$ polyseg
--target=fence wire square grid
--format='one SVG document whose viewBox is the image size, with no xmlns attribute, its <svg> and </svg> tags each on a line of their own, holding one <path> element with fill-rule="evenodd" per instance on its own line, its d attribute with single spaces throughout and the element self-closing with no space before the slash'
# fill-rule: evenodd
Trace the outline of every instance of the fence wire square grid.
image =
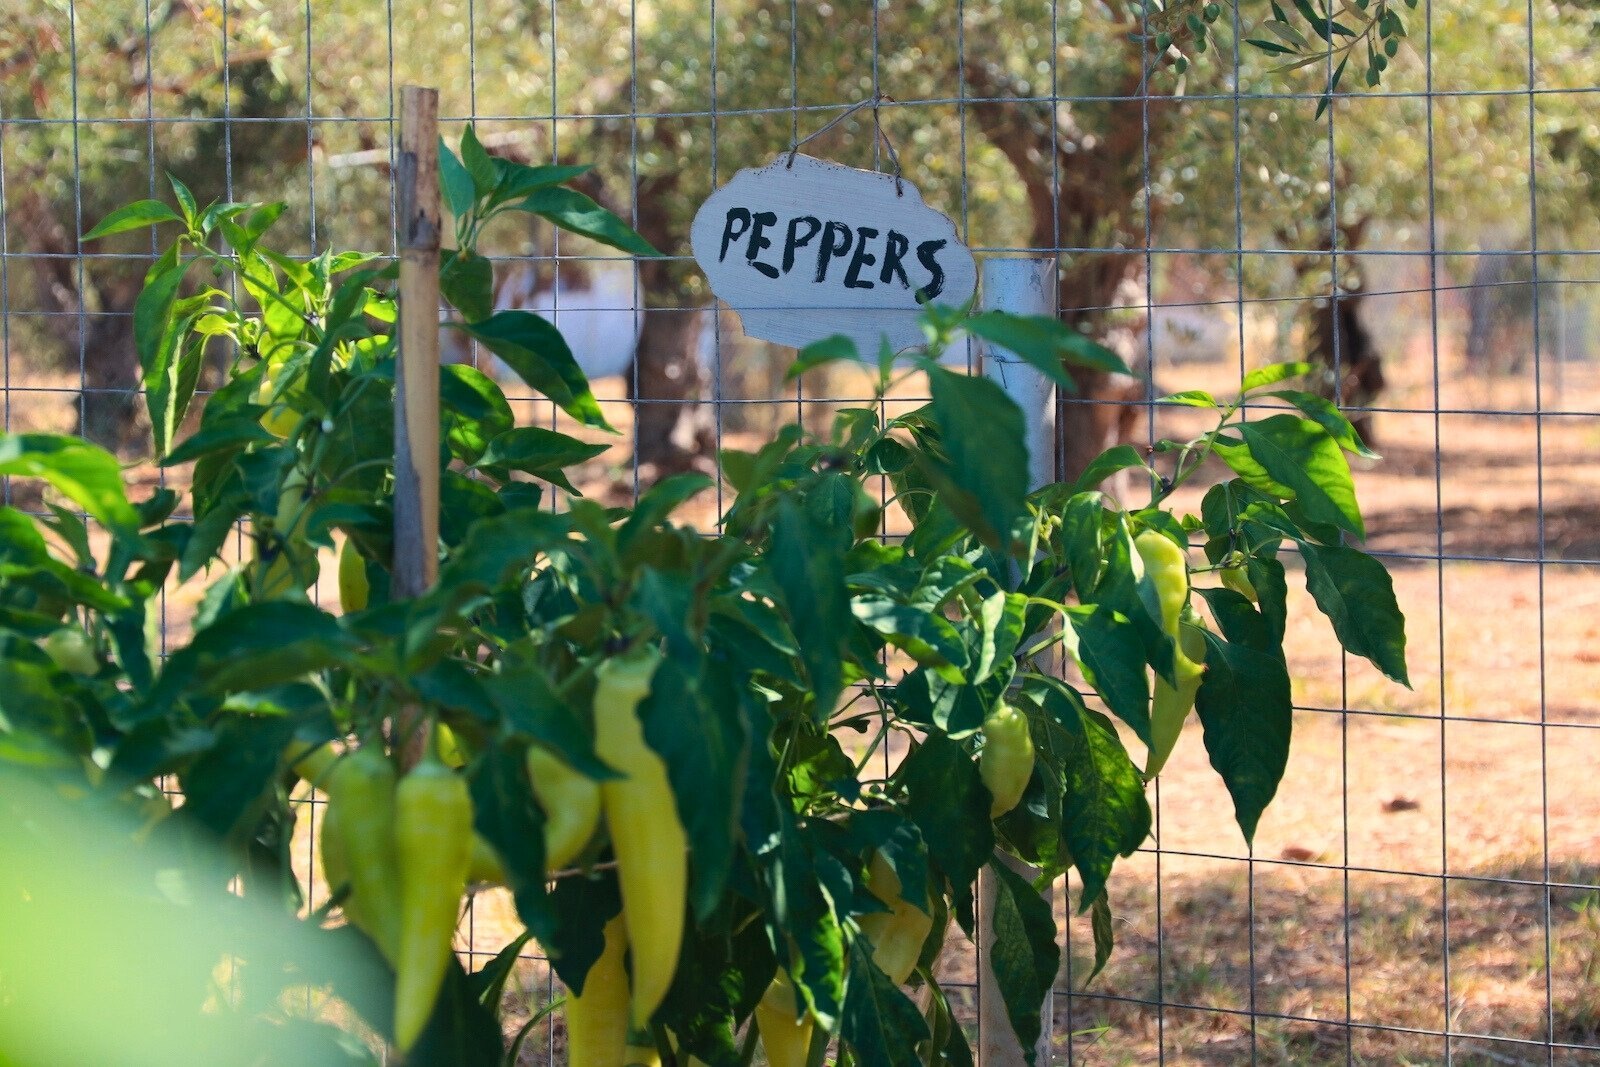
<svg viewBox="0 0 1600 1067">
<path fill-rule="evenodd" d="M 538 227 L 496 237 L 497 301 L 549 314 L 576 342 L 611 421 L 636 437 L 583 469 L 584 492 L 623 503 L 664 471 L 699 466 L 794 419 L 815 427 L 871 390 L 847 371 L 785 384 L 786 352 L 747 338 L 712 299 L 688 252 L 687 224 L 697 203 L 741 168 L 765 163 L 865 98 L 884 97 L 876 112 L 906 172 L 980 256 L 1056 256 L 1062 314 L 1121 348 L 1147 377 L 1063 401 L 1062 465 L 1119 440 L 1142 444 L 1181 431 L 1185 417 L 1154 400 L 1180 388 L 1227 390 L 1253 365 L 1311 355 L 1327 364 L 1332 389 L 1385 457 L 1357 474 L 1376 550 L 1391 564 L 1410 625 L 1414 689 L 1401 693 L 1331 647 L 1307 610 L 1290 620 L 1297 735 L 1285 784 L 1248 850 L 1194 742 L 1155 787 L 1158 832 L 1114 882 L 1118 953 L 1089 985 L 1090 934 L 1057 894 L 1067 953 L 1054 1001 L 1052 1057 L 1066 1063 L 1600 1063 L 1600 753 L 1597 493 L 1596 228 L 1600 14 L 1565 0 L 1421 0 L 1379 86 L 1357 87 L 1357 72 L 1321 107 L 1335 58 L 1297 73 L 1258 45 L 1273 5 L 963 0 L 545 0 L 54 0 L 0 11 L 0 341 L 5 428 L 78 431 L 121 448 L 135 477 L 154 484 L 131 341 L 133 296 L 153 254 L 86 247 L 77 237 L 121 201 L 165 194 L 164 171 L 178 174 L 204 198 L 289 200 L 298 254 L 395 244 L 389 178 L 400 84 L 437 84 L 449 139 L 470 122 L 490 149 L 534 162 L 595 161 L 590 191 L 659 242 L 669 259 L 649 269 Z M 507 901 L 483 893 L 466 915 L 459 947 L 478 966 L 517 932 Z M 1209 51 L 1153 67 L 1130 38 L 1189 15 L 1208 20 Z M 858 113 L 807 150 L 868 169 L 888 165 L 867 113 Z M 515 1023 L 560 993 L 548 966 L 530 955 L 509 988 Z M 164 599 L 163 639 L 186 634 L 194 603 L 177 589 Z M 561 1062 L 561 1034 L 553 1021 L 537 1029 L 523 1062 Z M 313 847 L 318 799 L 306 797 L 299 849 L 318 904 Z M 573 427 L 506 380 L 521 417 Z M 950 984 L 976 1004 L 976 961 L 957 953 Z M 487 354 L 463 345 L 449 354 L 492 370 Z"/>
</svg>

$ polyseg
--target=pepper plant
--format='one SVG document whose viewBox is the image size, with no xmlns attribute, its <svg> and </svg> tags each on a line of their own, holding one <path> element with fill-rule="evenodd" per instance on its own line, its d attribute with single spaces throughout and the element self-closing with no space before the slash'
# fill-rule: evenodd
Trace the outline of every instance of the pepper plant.
<svg viewBox="0 0 1600 1067">
<path fill-rule="evenodd" d="M 939 959 L 978 932 L 973 886 L 987 867 L 996 885 L 994 972 L 1017 1037 L 1031 1047 L 1059 958 L 1059 932 L 1039 886 L 1075 870 L 1075 910 L 1092 914 L 1097 971 L 1112 951 L 1107 879 L 1150 835 L 1148 790 L 1191 710 L 1247 840 L 1280 782 L 1291 741 L 1291 686 L 1283 650 L 1290 574 L 1298 572 L 1344 648 L 1405 683 L 1404 625 L 1383 565 L 1348 542 L 1365 536 L 1345 453 L 1366 451 L 1335 406 L 1288 385 L 1310 367 L 1291 363 L 1254 371 L 1228 401 L 1195 391 L 1168 399 L 1215 413 L 1215 426 L 1195 440 L 1111 449 L 1075 481 L 1029 492 L 1021 413 L 993 382 L 943 368 L 938 355 L 967 333 L 1004 345 L 1070 389 L 1070 364 L 1119 369 L 1116 358 L 1052 320 L 929 306 L 923 350 L 875 356 L 876 402 L 839 411 L 826 435 L 788 426 L 760 449 L 720 457 L 732 500 L 713 531 L 674 518 L 711 480 L 690 474 L 660 480 L 623 509 L 582 498 L 566 472 L 605 448 L 515 419 L 498 383 L 468 365 L 441 367 L 441 563 L 436 587 L 412 600 L 391 597 L 395 297 L 391 269 L 365 253 L 290 259 L 266 243 L 281 206 L 198 203 L 176 182 L 177 209 L 147 200 L 111 215 L 89 237 L 166 224 L 178 234 L 150 271 L 135 317 L 157 455 L 176 485 L 130 502 L 114 458 L 77 438 L 27 433 L 0 438 L 0 474 L 41 479 L 53 490 L 44 512 L 0 508 L 0 771 L 140 813 L 130 839 L 177 845 L 210 890 L 263 898 L 360 965 L 335 971 L 287 960 L 234 969 L 228 994 L 194 1001 L 321 1035 L 299 1062 L 374 1062 L 391 1045 L 411 1064 L 510 1064 L 533 1023 L 508 1036 L 497 1013 L 514 963 L 534 941 L 566 985 L 570 1062 L 746 1064 L 764 1044 L 769 1063 L 968 1064 L 968 1042 L 939 983 Z M 498 214 L 524 211 L 639 255 L 653 251 L 618 219 L 564 184 L 575 171 L 492 158 L 469 131 L 440 168 L 459 243 L 442 262 L 442 288 L 469 334 L 581 425 L 610 429 L 560 332 L 535 314 L 493 310 L 478 234 Z M 470 975 L 448 947 L 465 896 L 492 881 L 508 888 L 526 932 Z M 309 910 L 288 856 L 302 777 L 330 796 L 320 844 L 333 898 Z M 177 581 L 204 584 L 189 638 L 160 647 L 161 596 Z M 1214 456 L 1229 470 L 1191 515 L 1172 510 L 1173 493 Z M 792 373 L 862 356 L 836 337 L 802 351 Z M 205 358 L 226 355 L 226 381 L 188 418 Z M 28 918 L 29 871 L 0 872 L 6 907 Z M 341 612 L 310 596 L 337 547 Z M 1137 508 L 1100 491 L 1114 473 L 1149 488 Z M 1272 397 L 1295 410 L 1245 420 L 1243 403 Z M 910 388 L 928 402 L 891 418 L 883 401 Z M 996 858 L 1004 853 L 1040 868 L 1033 883 Z"/>
</svg>

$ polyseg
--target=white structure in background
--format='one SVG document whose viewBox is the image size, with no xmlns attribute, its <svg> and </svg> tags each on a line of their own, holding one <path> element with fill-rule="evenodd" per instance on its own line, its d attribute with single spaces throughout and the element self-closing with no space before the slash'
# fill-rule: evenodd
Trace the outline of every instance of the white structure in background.
<svg viewBox="0 0 1600 1067">
<path fill-rule="evenodd" d="M 581 368 L 591 380 L 629 375 L 644 319 L 636 281 L 637 271 L 631 264 L 615 266 L 608 264 L 577 270 L 557 269 L 553 284 L 540 288 L 538 273 L 531 263 L 518 263 L 500 276 L 495 295 L 495 311 L 528 310 L 552 322 L 562 333 Z M 506 368 L 490 355 L 486 371 L 502 381 L 507 375 Z"/>
<path fill-rule="evenodd" d="M 586 376 L 592 380 L 630 376 L 644 320 L 643 295 L 637 284 L 637 269 L 631 261 L 587 263 L 580 266 L 563 264 L 552 286 L 541 281 L 534 264 L 522 261 L 496 273 L 495 311 L 526 310 L 540 315 L 560 330 Z M 705 320 L 698 333 L 697 360 L 708 375 L 715 366 L 715 331 L 711 328 L 709 308 L 697 313 Z M 500 382 L 514 377 L 498 358 L 480 349 L 478 366 Z M 469 362 L 466 339 L 456 331 L 447 331 L 446 360 Z"/>
</svg>

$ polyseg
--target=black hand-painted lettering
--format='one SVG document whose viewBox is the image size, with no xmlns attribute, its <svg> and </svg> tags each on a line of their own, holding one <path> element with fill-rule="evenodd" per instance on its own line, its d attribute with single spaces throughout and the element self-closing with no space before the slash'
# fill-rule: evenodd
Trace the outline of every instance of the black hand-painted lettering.
<svg viewBox="0 0 1600 1067">
<path fill-rule="evenodd" d="M 917 293 L 919 301 L 931 301 L 941 293 L 945 284 L 945 272 L 937 260 L 936 253 L 948 243 L 945 239 L 923 241 L 917 247 L 917 257 L 922 266 L 930 272 L 930 279 Z"/>
<path fill-rule="evenodd" d="M 860 273 L 863 267 L 875 265 L 877 261 L 876 255 L 870 254 L 866 251 L 867 240 L 877 237 L 879 230 L 869 227 L 858 227 L 854 254 L 846 274 L 844 283 L 847 288 L 871 289 L 875 287 L 871 280 L 861 280 Z"/>
<path fill-rule="evenodd" d="M 817 218 L 810 216 L 797 216 L 788 223 L 781 268 L 783 274 L 787 275 L 794 265 L 796 251 L 808 245 L 822 228 L 822 224 Z M 801 224 L 807 224 L 809 228 L 803 237 L 798 235 Z"/>
<path fill-rule="evenodd" d="M 822 236 L 814 282 L 820 283 L 826 280 L 826 275 L 832 259 L 844 256 L 849 252 L 852 242 L 852 232 L 850 227 L 837 221 L 828 221 Z"/>
<path fill-rule="evenodd" d="M 780 275 L 777 268 L 769 264 L 757 261 L 761 251 L 771 246 L 771 241 L 763 235 L 765 229 L 776 224 L 777 216 L 773 211 L 758 212 L 753 215 L 753 222 L 745 255 L 747 260 L 753 268 L 769 278 L 776 278 Z"/>
<path fill-rule="evenodd" d="M 732 243 L 737 240 L 751 227 L 751 214 L 749 210 L 743 208 L 735 207 L 728 210 L 722 237 L 718 263 L 723 262 Z M 736 228 L 736 224 L 742 222 L 742 226 Z"/>
<path fill-rule="evenodd" d="M 909 250 L 910 240 L 898 231 L 890 229 L 886 239 L 887 244 L 879 281 L 887 286 L 897 274 L 903 288 L 908 289 L 912 287 L 904 269 L 903 258 Z"/>
</svg>

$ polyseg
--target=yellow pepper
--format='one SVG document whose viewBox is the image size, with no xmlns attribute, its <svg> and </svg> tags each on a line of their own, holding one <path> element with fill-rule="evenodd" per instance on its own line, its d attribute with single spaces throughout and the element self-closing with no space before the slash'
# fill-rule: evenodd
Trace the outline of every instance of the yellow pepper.
<svg viewBox="0 0 1600 1067">
<path fill-rule="evenodd" d="M 867 873 L 867 889 L 879 900 L 889 907 L 890 911 L 869 913 L 860 919 L 860 926 L 873 946 L 873 958 L 878 967 L 897 984 L 905 983 L 914 969 L 932 924 L 931 917 L 902 898 L 899 878 L 880 852 L 874 852 Z"/>
<path fill-rule="evenodd" d="M 494 849 L 481 835 L 473 832 L 467 880 L 473 884 L 503 886 L 506 881 L 506 874 L 498 853 Z"/>
<path fill-rule="evenodd" d="M 755 1010 L 755 1020 L 769 1067 L 806 1067 L 814 1029 L 814 1018 L 802 1004 L 786 971 L 780 968 Z"/>
<path fill-rule="evenodd" d="M 672 983 L 682 942 L 687 892 L 687 838 L 679 817 L 664 761 L 646 743 L 636 710 L 647 694 L 660 657 L 654 649 L 639 649 L 600 664 L 594 701 L 595 747 L 598 757 L 622 776 L 601 783 L 602 806 L 617 862 L 625 922 L 633 960 L 632 1025 L 644 1029 Z"/>
<path fill-rule="evenodd" d="M 1022 798 L 1032 774 L 1035 760 L 1035 750 L 1027 718 L 1010 705 L 1001 700 L 983 722 L 984 745 L 979 758 L 980 776 L 992 795 L 991 818 L 997 818 L 1015 808 Z"/>
<path fill-rule="evenodd" d="M 402 1052 L 409 1049 L 425 1028 L 453 953 L 453 940 L 471 861 L 473 810 L 467 783 L 431 752 L 401 780 L 395 791 L 395 839 L 400 878 L 400 924 L 396 965 L 395 1040 Z"/>
<path fill-rule="evenodd" d="M 252 398 L 252 403 L 268 406 L 269 410 L 259 419 L 260 423 L 268 432 L 281 439 L 289 436 L 298 428 L 301 418 L 300 413 L 286 402 L 297 390 L 292 386 L 275 404 L 273 398 L 274 389 L 273 368 L 269 365 L 264 371 L 262 378 Z"/>
<path fill-rule="evenodd" d="M 1151 725 L 1152 740 L 1145 770 L 1146 777 L 1152 777 L 1160 772 L 1179 739 L 1183 725 L 1194 705 L 1204 672 L 1205 641 L 1202 628 L 1195 623 L 1185 622 L 1180 625 L 1179 641 L 1180 651 L 1175 657 L 1175 668 L 1180 684 L 1175 688 L 1159 675 L 1155 677 Z"/>
<path fill-rule="evenodd" d="M 285 749 L 284 760 L 300 779 L 319 787 L 325 785 L 330 772 L 338 761 L 340 753 L 330 741 L 317 746 L 305 741 L 293 741 Z"/>
<path fill-rule="evenodd" d="M 584 982 L 582 994 L 569 995 L 565 1011 L 569 1052 L 568 1061 L 574 1067 L 620 1067 L 625 1061 L 628 1030 L 629 988 L 625 963 L 627 944 L 626 925 L 622 915 L 617 915 L 604 927 L 604 945 L 602 953 L 589 970 Z"/>
<path fill-rule="evenodd" d="M 1203 633 L 1196 624 L 1182 622 L 1189 598 L 1189 581 L 1187 559 L 1183 549 L 1159 532 L 1148 530 L 1136 537 L 1134 544 L 1148 576 L 1155 586 L 1160 606 L 1162 628 L 1179 644 L 1174 651 L 1174 669 L 1177 685 L 1173 686 L 1158 674 L 1155 679 L 1151 719 L 1151 741 L 1145 772 L 1147 778 L 1158 774 L 1169 757 L 1181 733 L 1183 724 L 1193 706 L 1203 674 L 1205 645 Z"/>
<path fill-rule="evenodd" d="M 535 745 L 529 748 L 526 758 L 528 774 L 534 794 L 545 816 L 545 864 L 547 870 L 554 871 L 565 867 L 583 851 L 598 827 L 601 811 L 601 790 L 599 784 L 576 771 L 558 757 Z"/>
<path fill-rule="evenodd" d="M 338 562 L 338 588 L 342 614 L 353 614 L 364 610 L 369 605 L 370 587 L 366 572 L 364 559 L 351 541 L 346 540 L 342 546 Z"/>
<path fill-rule="evenodd" d="M 395 834 L 395 771 L 389 760 L 377 746 L 361 746 L 335 764 L 327 790 L 330 796 L 322 830 L 322 842 L 330 890 L 348 881 L 350 892 L 344 904 L 345 915 L 366 932 L 392 962 L 396 957 L 399 924 L 398 869 Z M 339 866 L 347 877 L 337 877 Z"/>
</svg>

